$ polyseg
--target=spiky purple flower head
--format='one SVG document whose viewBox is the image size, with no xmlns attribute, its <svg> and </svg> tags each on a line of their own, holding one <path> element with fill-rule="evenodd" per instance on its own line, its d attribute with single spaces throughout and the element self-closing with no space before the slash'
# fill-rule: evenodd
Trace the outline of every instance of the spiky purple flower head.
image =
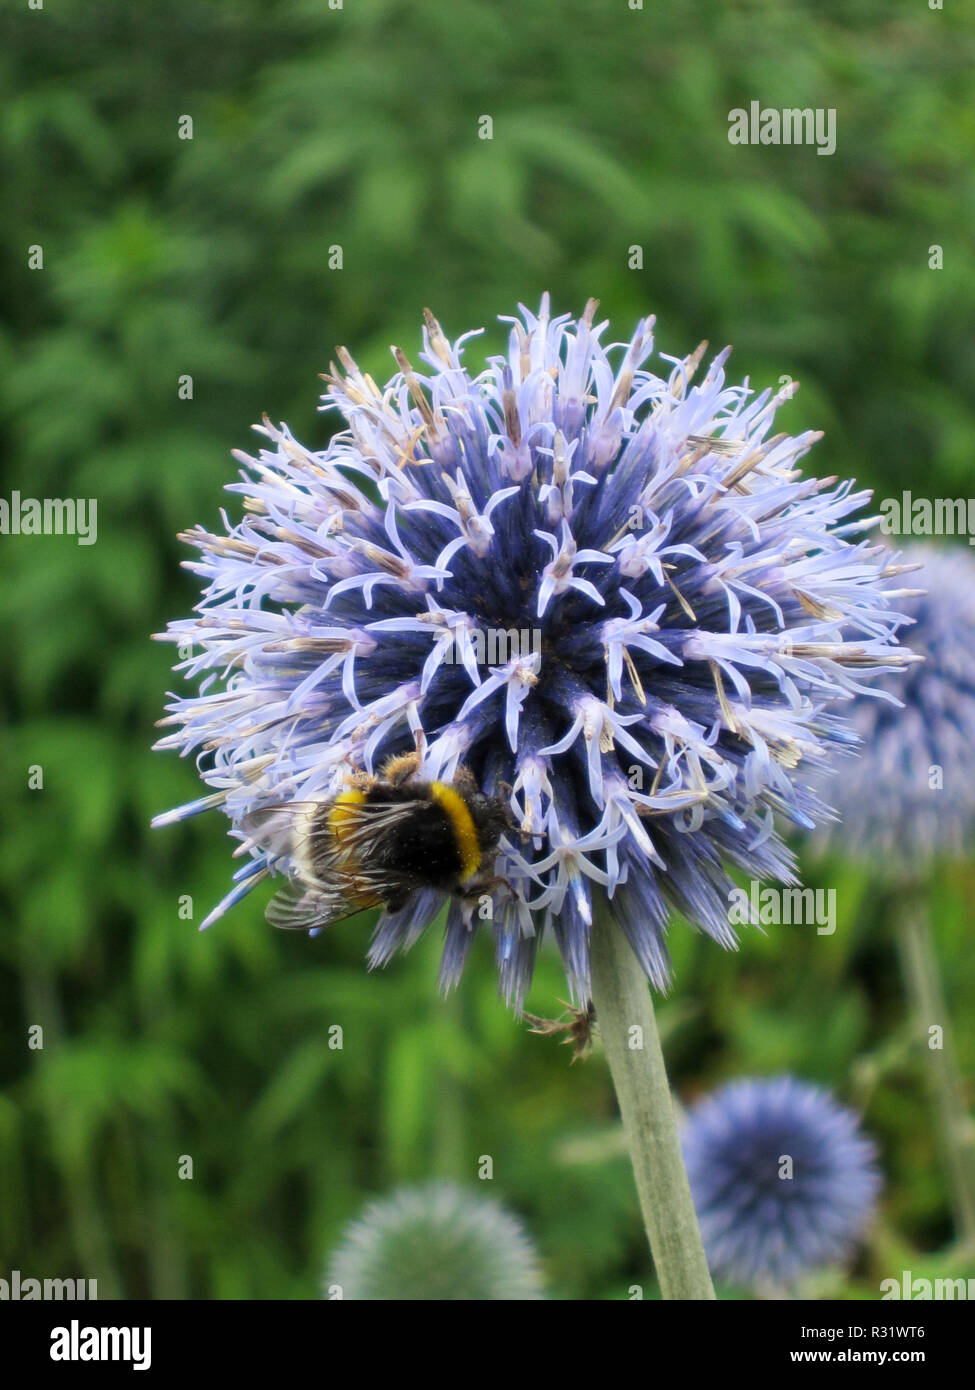
<svg viewBox="0 0 975 1390">
<path fill-rule="evenodd" d="M 837 1103 L 829 1091 L 789 1076 L 732 1081 L 698 1104 L 688 1115 L 683 1134 L 684 1158 L 711 1273 L 739 1285 L 769 1290 L 793 1285 L 801 1274 L 846 1260 L 872 1215 L 881 1183 L 874 1144 L 862 1134 L 855 1112 Z"/>
<path fill-rule="evenodd" d="M 775 409 L 795 388 L 757 394 L 724 381 L 725 349 L 693 385 L 706 344 L 657 375 L 649 367 L 653 320 L 640 321 L 630 343 L 604 347 L 592 300 L 579 320 L 550 317 L 547 296 L 537 316 L 524 309 L 511 323 L 508 350 L 473 377 L 428 312 L 420 371 L 395 349 L 400 372 L 382 389 L 342 349 L 324 398 L 347 422 L 323 452 L 311 452 L 267 420 L 258 430 L 271 442 L 229 488 L 245 497 L 245 517 L 216 536 L 198 528 L 185 537 L 203 556 L 188 566 L 208 582 L 195 618 L 171 624 L 166 637 L 193 649 L 176 669 L 204 678 L 200 694 L 168 705 L 176 731 L 159 744 L 193 754 L 212 793 L 161 821 L 219 805 L 241 839 L 243 817 L 267 804 L 333 794 L 355 768 L 369 771 L 425 734 L 424 776 L 448 780 L 464 764 L 490 793 L 507 786 L 519 831 L 502 840 L 496 868 L 515 891 L 495 893 L 492 923 L 504 995 L 520 1009 L 543 931 L 555 933 L 574 997 L 587 999 L 594 893 L 603 896 L 649 977 L 662 988 L 669 971 L 664 935 L 672 907 L 728 948 L 737 943 L 727 919 L 730 863 L 754 877 L 796 881 L 775 817 L 810 828 L 824 809 L 806 783 L 846 732 L 834 708 L 860 690 L 864 672 L 893 670 L 906 658 L 891 645 L 896 622 L 884 584 L 898 569 L 861 535 L 871 523 L 848 520 L 870 497 L 847 483 L 803 477 L 796 463 L 818 436 L 772 434 Z M 413 941 L 443 905 L 435 893 L 419 893 L 404 911 L 381 918 L 369 953 L 374 965 Z M 451 902 L 441 976 L 444 988 L 458 980 L 479 919 Z M 256 848 L 208 923 L 270 873 L 290 869 Z"/>
<path fill-rule="evenodd" d="M 897 703 L 858 698 L 851 710 L 851 723 L 863 742 L 855 758 L 838 761 L 835 773 L 821 782 L 821 794 L 841 816 L 820 842 L 843 854 L 896 866 L 903 872 L 919 872 L 937 855 L 957 856 L 971 846 L 975 832 L 975 561 L 966 550 L 915 545 L 905 549 L 902 559 L 918 568 L 912 579 L 923 592 L 904 600 L 902 607 L 912 624 L 901 635 L 904 645 L 925 659 L 896 680 L 883 680 L 877 685 L 897 698 Z"/>
</svg>

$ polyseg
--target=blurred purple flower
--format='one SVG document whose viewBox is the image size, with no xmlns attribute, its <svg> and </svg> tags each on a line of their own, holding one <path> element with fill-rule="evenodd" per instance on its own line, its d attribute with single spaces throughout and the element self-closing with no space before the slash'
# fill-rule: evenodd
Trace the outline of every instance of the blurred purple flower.
<svg viewBox="0 0 975 1390">
<path fill-rule="evenodd" d="M 842 758 L 835 772 L 816 783 L 824 800 L 833 804 L 840 818 L 818 842 L 841 853 L 875 862 L 881 859 L 907 872 L 921 871 L 936 855 L 960 855 L 970 847 L 975 829 L 975 561 L 967 551 L 914 546 L 903 551 L 902 561 L 919 566 L 912 579 L 924 593 L 905 599 L 902 606 L 913 625 L 902 631 L 904 645 L 925 659 L 896 680 L 878 682 L 903 704 L 859 698 L 851 709 L 851 720 L 863 743 L 855 759 Z"/>
<path fill-rule="evenodd" d="M 512 811 L 523 832 L 503 839 L 496 868 L 516 891 L 495 894 L 493 924 L 503 993 L 520 1009 L 543 930 L 555 933 L 574 998 L 587 999 L 593 894 L 603 895 L 649 977 L 661 988 L 670 974 L 664 934 L 673 907 L 727 948 L 737 943 L 727 919 L 730 863 L 753 877 L 795 882 L 793 856 L 780 840 L 775 817 L 809 828 L 823 812 L 808 777 L 848 735 L 834 707 L 861 691 L 865 673 L 895 670 L 907 657 L 890 644 L 900 616 L 891 611 L 884 583 L 898 567 L 860 535 L 872 523 L 848 520 L 870 497 L 846 483 L 803 477 L 796 465 L 818 436 L 772 434 L 775 409 L 795 388 L 772 394 L 725 384 L 726 348 L 692 386 L 706 344 L 659 377 L 643 365 L 653 350 L 652 319 L 639 322 L 631 343 L 605 349 L 592 300 L 579 320 L 550 317 L 547 299 L 511 323 L 508 351 L 474 377 L 428 313 L 420 373 L 396 350 L 400 372 L 381 390 L 342 349 L 324 402 L 341 410 L 348 426 L 321 452 L 310 452 L 266 420 L 259 430 L 272 444 L 256 460 L 241 454 L 245 518 L 216 536 L 198 528 L 184 536 L 204 557 L 188 566 L 208 583 L 196 617 L 172 624 L 164 636 L 193 650 L 176 668 L 203 680 L 199 695 L 169 704 L 172 732 L 158 744 L 194 755 L 212 794 L 159 819 L 159 824 L 219 805 L 240 837 L 242 817 L 264 804 L 333 793 L 353 767 L 370 769 L 426 732 L 425 776 L 447 779 L 464 763 L 490 792 L 509 784 Z M 381 918 L 369 960 L 381 964 L 431 922 L 443 900 L 424 892 L 404 912 Z M 478 923 L 455 901 L 448 912 L 442 985 L 457 982 Z M 208 924 L 281 864 L 256 850 Z M 529 643 L 491 655 L 497 635 L 529 635 Z"/>
<path fill-rule="evenodd" d="M 732 1081 L 698 1104 L 689 1114 L 682 1137 L 685 1162 L 711 1273 L 739 1285 L 770 1291 L 790 1287 L 801 1274 L 846 1260 L 872 1215 L 881 1184 L 874 1145 L 861 1132 L 856 1114 L 837 1103 L 829 1092 L 790 1076 Z"/>
</svg>

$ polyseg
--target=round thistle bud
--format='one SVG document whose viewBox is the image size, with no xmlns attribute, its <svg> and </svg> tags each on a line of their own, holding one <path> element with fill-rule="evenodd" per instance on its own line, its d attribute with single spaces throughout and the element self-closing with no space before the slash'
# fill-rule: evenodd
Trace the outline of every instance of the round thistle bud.
<svg viewBox="0 0 975 1390">
<path fill-rule="evenodd" d="M 544 1295 L 536 1254 L 519 1221 L 494 1200 L 470 1193 L 448 1183 L 402 1189 L 370 1206 L 346 1231 L 342 1243 L 330 1259 L 324 1282 L 325 1297 L 398 1301 L 447 1301 L 540 1300 Z"/>
<path fill-rule="evenodd" d="M 791 1286 L 801 1274 L 845 1260 L 872 1215 L 880 1185 L 874 1144 L 863 1136 L 855 1113 L 837 1103 L 828 1091 L 788 1076 L 734 1081 L 699 1103 L 689 1114 L 682 1137 L 685 1163 L 711 1272 L 736 1284 L 765 1290 Z"/>
<path fill-rule="evenodd" d="M 840 819 L 818 840 L 818 845 L 873 864 L 883 862 L 897 873 L 919 873 L 938 856 L 957 857 L 965 853 L 975 833 L 975 561 L 966 550 L 914 546 L 906 548 L 901 559 L 918 567 L 912 578 L 920 591 L 904 598 L 902 606 L 910 621 L 900 635 L 905 647 L 924 659 L 898 678 L 878 681 L 878 689 L 887 699 L 857 699 L 850 720 L 861 741 L 855 757 L 842 757 L 831 774 L 817 783 L 822 798 L 834 806 Z"/>
</svg>

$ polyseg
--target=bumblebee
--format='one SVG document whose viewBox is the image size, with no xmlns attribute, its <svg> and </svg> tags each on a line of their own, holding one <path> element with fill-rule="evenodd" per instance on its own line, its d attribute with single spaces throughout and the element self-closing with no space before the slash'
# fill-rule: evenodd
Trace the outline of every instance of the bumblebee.
<svg viewBox="0 0 975 1390">
<path fill-rule="evenodd" d="M 392 913 L 403 908 L 417 889 L 430 888 L 466 898 L 505 881 L 489 875 L 479 879 L 511 818 L 503 800 L 483 793 L 469 770 L 459 769 L 453 783 L 419 780 L 420 754 L 412 753 L 389 759 L 378 778 L 358 772 L 335 797 L 264 808 L 245 818 L 244 828 L 250 838 L 244 848 L 256 845 L 273 855 L 288 855 L 294 866 L 295 879 L 280 890 L 266 908 L 267 921 L 278 928 L 318 930 L 364 909 L 379 906 Z"/>
</svg>

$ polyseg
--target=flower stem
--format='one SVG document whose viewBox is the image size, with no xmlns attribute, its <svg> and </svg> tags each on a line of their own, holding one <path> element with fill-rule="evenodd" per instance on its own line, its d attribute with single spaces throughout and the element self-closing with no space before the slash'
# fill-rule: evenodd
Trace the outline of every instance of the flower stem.
<svg viewBox="0 0 975 1390">
<path fill-rule="evenodd" d="M 897 931 L 905 983 L 916 1025 L 928 1045 L 925 1049 L 928 1079 L 950 1191 L 956 1235 L 965 1246 L 975 1249 L 975 1150 L 972 1143 L 975 1130 L 965 1104 L 964 1089 L 954 1052 L 950 1024 L 931 935 L 929 918 L 922 890 L 903 892 L 895 907 Z M 940 1048 L 930 1048 L 928 1031 L 934 1024 L 941 1027 Z"/>
<path fill-rule="evenodd" d="M 644 1221 L 663 1299 L 706 1300 L 715 1298 L 682 1157 L 675 1114 L 647 980 L 621 929 L 605 911 L 593 924 L 591 943 L 592 994 L 596 1017 L 618 1099 Z"/>
</svg>

